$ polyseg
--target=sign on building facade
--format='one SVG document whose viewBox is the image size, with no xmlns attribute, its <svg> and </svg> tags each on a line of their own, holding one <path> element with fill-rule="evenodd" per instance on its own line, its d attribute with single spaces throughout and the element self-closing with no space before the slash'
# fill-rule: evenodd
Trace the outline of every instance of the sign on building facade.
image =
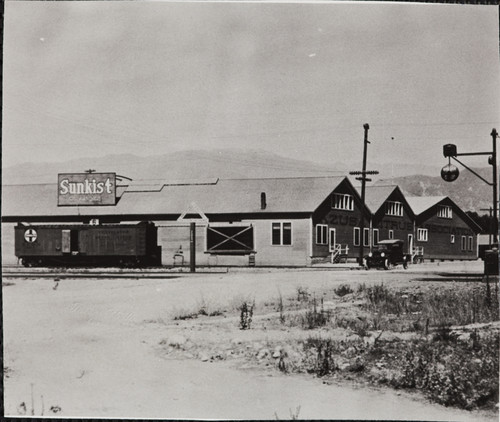
<svg viewBox="0 0 500 422">
<path fill-rule="evenodd" d="M 58 175 L 58 206 L 84 206 L 107 205 L 116 205 L 116 173 L 63 173 Z"/>
</svg>

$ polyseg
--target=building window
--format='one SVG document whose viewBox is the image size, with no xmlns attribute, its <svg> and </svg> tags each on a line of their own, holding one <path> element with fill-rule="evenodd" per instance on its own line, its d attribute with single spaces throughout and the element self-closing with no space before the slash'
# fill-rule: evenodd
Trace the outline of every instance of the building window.
<svg viewBox="0 0 500 422">
<path fill-rule="evenodd" d="M 473 251 L 473 238 L 474 237 L 470 236 L 468 238 L 468 249 L 469 251 Z"/>
<path fill-rule="evenodd" d="M 454 244 L 455 242 L 455 235 L 451 235 L 450 238 L 450 243 Z"/>
<path fill-rule="evenodd" d="M 360 246 L 360 229 L 359 227 L 355 227 L 353 231 L 354 238 L 353 241 L 354 246 Z"/>
<path fill-rule="evenodd" d="M 346 194 L 340 194 L 334 193 L 332 197 L 332 208 L 336 209 L 347 210 L 351 211 L 354 210 L 354 200 L 352 195 Z"/>
<path fill-rule="evenodd" d="M 386 215 L 397 216 L 403 216 L 403 205 L 401 202 L 393 201 L 387 201 L 386 204 Z"/>
<path fill-rule="evenodd" d="M 418 230 L 417 228 L 417 239 L 418 241 L 427 242 L 428 240 L 428 229 L 419 228 Z"/>
<path fill-rule="evenodd" d="M 444 218 L 451 219 L 452 217 L 452 210 L 451 206 L 440 206 L 438 207 L 437 216 L 440 218 Z"/>
<path fill-rule="evenodd" d="M 328 243 L 328 225 L 319 224 L 317 225 L 316 226 L 316 244 L 323 245 L 329 244 Z"/>
<path fill-rule="evenodd" d="M 292 236 L 291 232 L 292 230 L 292 226 L 290 222 L 272 222 L 272 245 L 282 246 L 287 245 L 292 245 Z"/>
<path fill-rule="evenodd" d="M 461 250 L 464 251 L 466 250 L 466 236 L 461 236 Z"/>
<path fill-rule="evenodd" d="M 373 229 L 373 246 L 376 246 L 378 244 L 379 240 L 379 229 Z"/>
<path fill-rule="evenodd" d="M 389 230 L 388 234 L 388 238 L 390 239 L 394 239 L 394 232 L 393 230 Z"/>
<path fill-rule="evenodd" d="M 364 228 L 363 243 L 364 246 L 367 247 L 370 245 L 370 236 L 369 238 L 370 233 L 370 229 L 368 228 Z"/>
</svg>

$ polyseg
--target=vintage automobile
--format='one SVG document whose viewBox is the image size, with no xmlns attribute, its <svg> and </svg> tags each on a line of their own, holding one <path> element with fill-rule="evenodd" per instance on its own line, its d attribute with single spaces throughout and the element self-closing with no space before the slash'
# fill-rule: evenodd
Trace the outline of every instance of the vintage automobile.
<svg viewBox="0 0 500 422">
<path fill-rule="evenodd" d="M 411 258 L 409 255 L 403 252 L 404 243 L 402 240 L 394 239 L 386 240 L 379 241 L 377 245 L 373 249 L 365 258 L 365 262 L 367 269 L 374 268 L 380 268 L 389 269 L 399 264 L 402 264 L 404 269 L 406 269 Z"/>
</svg>

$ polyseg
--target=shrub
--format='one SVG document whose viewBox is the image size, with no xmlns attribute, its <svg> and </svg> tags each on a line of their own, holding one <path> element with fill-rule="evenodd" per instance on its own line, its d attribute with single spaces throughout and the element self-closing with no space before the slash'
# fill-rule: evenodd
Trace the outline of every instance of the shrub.
<svg viewBox="0 0 500 422">
<path fill-rule="evenodd" d="M 330 318 L 330 312 L 324 310 L 323 299 L 320 300 L 321 305 L 319 311 L 317 305 L 317 301 L 314 296 L 313 299 L 310 303 L 310 308 L 306 310 L 304 314 L 301 319 L 301 324 L 303 328 L 309 329 L 313 329 L 319 327 L 325 326 L 329 322 Z"/>
<path fill-rule="evenodd" d="M 299 286 L 297 289 L 297 301 L 300 302 L 308 302 L 311 295 L 309 292 L 307 287 L 303 287 Z"/>
<path fill-rule="evenodd" d="M 285 322 L 284 307 L 283 298 L 281 292 L 279 292 L 279 296 L 277 310 L 279 313 L 279 319 L 281 324 L 284 324 Z"/>
<path fill-rule="evenodd" d="M 365 293 L 367 300 L 367 307 L 374 311 L 399 315 L 403 313 L 405 301 L 402 296 L 397 294 L 390 290 L 382 284 L 369 287 L 366 288 Z"/>
<path fill-rule="evenodd" d="M 306 370 L 316 374 L 319 376 L 324 376 L 334 372 L 337 368 L 335 364 L 334 355 L 336 351 L 335 343 L 332 339 L 312 338 L 308 338 L 304 344 L 304 348 L 306 352 L 312 353 L 310 360 L 306 365 Z"/>
<path fill-rule="evenodd" d="M 500 344 L 498 332 L 494 335 L 486 335 L 481 339 L 476 341 L 472 347 L 461 343 L 451 344 L 447 341 L 419 342 L 407 343 L 406 350 L 401 359 L 401 375 L 393 379 L 393 383 L 396 387 L 415 388 L 423 390 L 432 400 L 447 406 L 455 406 L 466 409 L 472 409 L 483 405 L 490 401 L 498 403 L 498 394 L 499 348 Z"/>
<path fill-rule="evenodd" d="M 197 318 L 199 314 L 198 311 L 194 311 L 185 309 L 177 309 L 173 311 L 173 320 L 184 320 L 193 319 Z"/>
<path fill-rule="evenodd" d="M 350 286 L 345 284 L 342 285 L 338 287 L 339 288 L 334 289 L 335 294 L 340 297 L 342 297 L 348 294 L 350 294 L 354 292 Z"/>
<path fill-rule="evenodd" d="M 253 312 L 255 305 L 255 301 L 254 301 L 250 304 L 246 301 L 245 301 L 241 304 L 240 309 L 240 329 L 244 330 L 246 329 L 250 329 L 253 316 Z"/>
<path fill-rule="evenodd" d="M 498 304 L 495 306 L 487 306 L 485 299 L 483 290 L 479 286 L 475 286 L 470 289 L 464 290 L 459 290 L 433 291 L 423 297 L 422 311 L 430 320 L 432 325 L 441 325 L 445 324 L 460 325 L 498 320 Z"/>
</svg>

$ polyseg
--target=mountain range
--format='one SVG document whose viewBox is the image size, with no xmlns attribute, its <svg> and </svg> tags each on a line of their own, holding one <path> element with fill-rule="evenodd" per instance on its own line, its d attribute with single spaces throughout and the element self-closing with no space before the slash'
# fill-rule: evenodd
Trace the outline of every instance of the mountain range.
<svg viewBox="0 0 500 422">
<path fill-rule="evenodd" d="M 341 162 L 321 163 L 293 159 L 260 150 L 223 149 L 225 150 L 190 150 L 155 156 L 139 156 L 128 154 L 109 155 L 102 157 L 90 157 L 61 162 L 39 163 L 25 163 L 2 168 L 2 184 L 56 183 L 58 173 L 83 172 L 90 169 L 100 172 L 112 172 L 136 180 L 166 180 L 220 178 L 295 177 L 346 175 L 352 170 L 360 170 L 361 163 L 345 163 Z M 377 163 L 376 168 L 386 170 L 378 176 L 373 177 L 373 184 L 397 184 L 406 196 L 448 196 L 453 200 L 465 211 L 475 211 L 481 214 L 487 214 L 492 202 L 492 188 L 465 169 L 461 170 L 460 177 L 453 183 L 445 182 L 439 177 L 439 170 L 433 166 L 384 163 Z M 491 167 L 474 169 L 487 180 L 492 180 Z M 356 180 L 352 179 L 354 185 L 358 184 Z"/>
</svg>

